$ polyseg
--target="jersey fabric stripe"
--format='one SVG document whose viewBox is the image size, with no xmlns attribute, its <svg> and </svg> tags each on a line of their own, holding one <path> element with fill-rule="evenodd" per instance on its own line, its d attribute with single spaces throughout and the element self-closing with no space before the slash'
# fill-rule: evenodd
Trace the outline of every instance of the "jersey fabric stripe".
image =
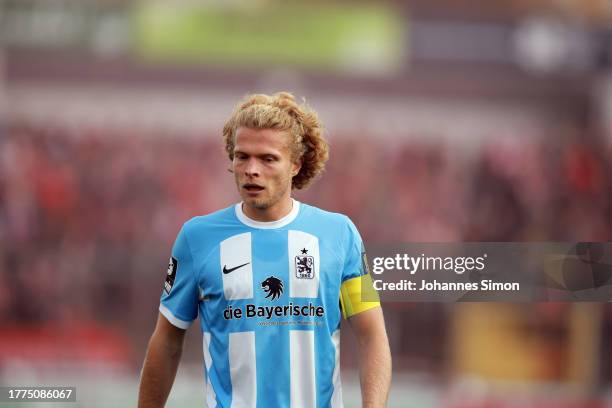
<svg viewBox="0 0 612 408">
<path fill-rule="evenodd" d="M 228 300 L 253 298 L 253 277 L 251 259 L 251 234 L 249 232 L 233 236 L 225 240 L 220 243 L 220 266 L 222 273 L 224 296 Z"/>
<path fill-rule="evenodd" d="M 335 353 L 335 362 L 333 374 L 333 393 L 331 399 L 331 408 L 342 408 L 342 391 L 340 375 L 340 331 L 338 330 L 332 334 L 332 341 L 334 345 Z"/>
<path fill-rule="evenodd" d="M 309 330 L 291 330 L 290 332 L 291 390 L 291 407 L 317 407 L 316 397 L 316 393 L 315 379 L 314 332 Z"/>
<path fill-rule="evenodd" d="M 205 390 L 206 398 L 206 404 L 207 408 L 216 408 L 216 395 L 212 386 L 210 379 L 210 371 L 212 364 L 212 359 L 209 348 L 210 344 L 211 334 L 208 332 L 203 332 L 203 344 L 204 366 L 206 382 Z"/>
<path fill-rule="evenodd" d="M 318 296 L 319 278 L 320 271 L 319 270 L 319 244 L 317 236 L 300 231 L 288 230 L 288 254 L 300 254 L 289 258 L 289 297 L 315 298 Z M 300 265 L 312 262 L 312 269 L 311 273 L 306 273 L 302 269 L 306 269 Z"/>
<path fill-rule="evenodd" d="M 230 371 L 232 386 L 232 408 L 255 408 L 257 399 L 256 374 L 255 332 L 241 332 L 239 333 L 230 333 L 229 338 L 229 353 Z"/>
</svg>

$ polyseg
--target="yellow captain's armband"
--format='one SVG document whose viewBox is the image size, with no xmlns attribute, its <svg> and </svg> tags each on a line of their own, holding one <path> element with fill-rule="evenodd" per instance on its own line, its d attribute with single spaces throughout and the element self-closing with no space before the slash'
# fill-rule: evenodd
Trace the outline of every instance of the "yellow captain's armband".
<svg viewBox="0 0 612 408">
<path fill-rule="evenodd" d="M 340 300 L 343 317 L 347 318 L 380 305 L 378 294 L 374 288 L 370 274 L 368 274 L 345 280 L 341 285 L 340 296 Z"/>
</svg>

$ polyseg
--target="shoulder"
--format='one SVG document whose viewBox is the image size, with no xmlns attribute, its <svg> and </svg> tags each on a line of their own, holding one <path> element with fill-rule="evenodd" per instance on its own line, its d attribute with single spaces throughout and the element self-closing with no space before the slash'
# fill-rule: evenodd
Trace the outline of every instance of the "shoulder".
<svg viewBox="0 0 612 408">
<path fill-rule="evenodd" d="M 328 211 L 317 207 L 302 203 L 301 202 L 304 218 L 309 221 L 312 221 L 326 225 L 327 227 L 342 230 L 357 230 L 351 219 L 346 215 L 341 213 Z"/>
<path fill-rule="evenodd" d="M 191 235 L 209 232 L 214 229 L 223 228 L 235 221 L 234 204 L 228 207 L 209 214 L 197 216 L 190 219 L 183 224 L 182 229 L 183 233 Z"/>
</svg>

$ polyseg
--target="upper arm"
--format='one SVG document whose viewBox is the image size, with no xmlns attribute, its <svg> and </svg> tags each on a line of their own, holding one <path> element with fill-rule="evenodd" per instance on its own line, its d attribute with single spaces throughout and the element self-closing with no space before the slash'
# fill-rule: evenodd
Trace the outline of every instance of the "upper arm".
<svg viewBox="0 0 612 408">
<path fill-rule="evenodd" d="M 350 317 L 348 321 L 359 343 L 363 343 L 363 342 L 376 337 L 382 336 L 386 337 L 386 333 L 384 319 L 381 307 L 375 307 L 368 310 Z"/>
<path fill-rule="evenodd" d="M 186 331 L 170 323 L 166 317 L 161 313 L 159 313 L 155 329 L 153 334 L 153 338 L 158 341 L 159 341 L 168 347 L 174 349 L 181 349 Z"/>
</svg>

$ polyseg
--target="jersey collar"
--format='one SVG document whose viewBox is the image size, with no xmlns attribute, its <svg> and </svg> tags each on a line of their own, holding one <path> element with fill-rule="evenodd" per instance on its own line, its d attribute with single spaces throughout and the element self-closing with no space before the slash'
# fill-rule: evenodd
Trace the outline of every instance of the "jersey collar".
<svg viewBox="0 0 612 408">
<path fill-rule="evenodd" d="M 279 228 L 285 226 L 294 221 L 297 216 L 299 212 L 300 202 L 292 198 L 293 205 L 291 211 L 285 216 L 279 220 L 266 222 L 264 221 L 257 221 L 250 218 L 243 213 L 242 206 L 242 202 L 235 204 L 235 214 L 239 221 L 246 225 L 254 228 L 263 229 L 272 229 Z"/>
</svg>

